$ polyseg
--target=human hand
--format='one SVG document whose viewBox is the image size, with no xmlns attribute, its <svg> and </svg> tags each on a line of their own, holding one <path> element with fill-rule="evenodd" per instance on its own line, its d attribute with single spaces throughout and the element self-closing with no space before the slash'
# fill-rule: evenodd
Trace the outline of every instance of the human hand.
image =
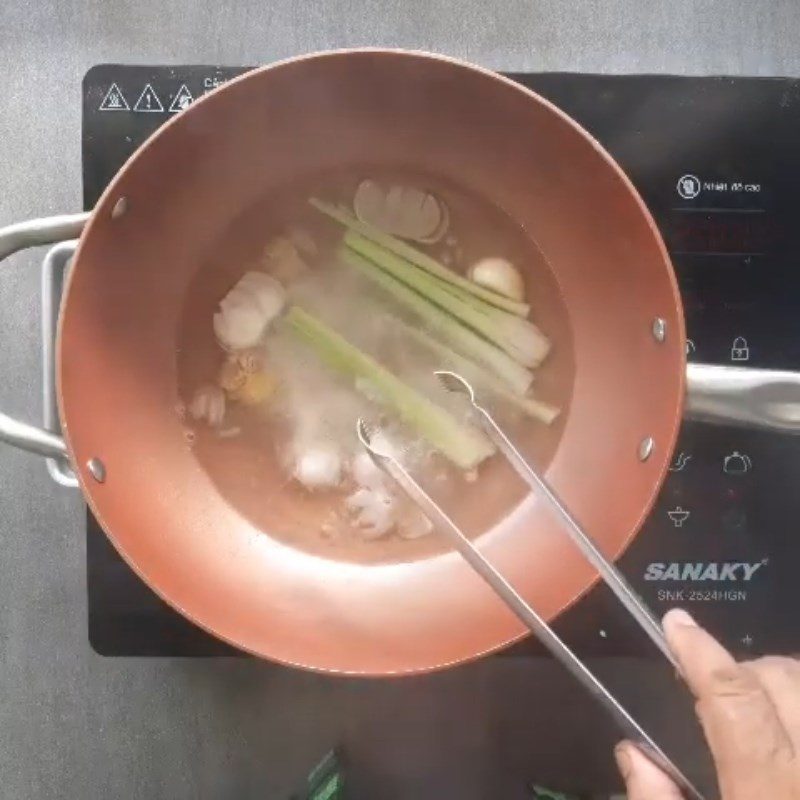
<svg viewBox="0 0 800 800">
<path fill-rule="evenodd" d="M 790 658 L 768 657 L 740 664 L 683 610 L 673 610 L 664 617 L 665 636 L 680 666 L 683 677 L 696 700 L 696 709 L 714 759 L 722 800 L 800 800 L 800 661 Z M 678 800 L 682 795 L 672 780 L 628 742 L 622 742 L 615 751 L 618 765 L 626 784 L 628 800 Z"/>
</svg>

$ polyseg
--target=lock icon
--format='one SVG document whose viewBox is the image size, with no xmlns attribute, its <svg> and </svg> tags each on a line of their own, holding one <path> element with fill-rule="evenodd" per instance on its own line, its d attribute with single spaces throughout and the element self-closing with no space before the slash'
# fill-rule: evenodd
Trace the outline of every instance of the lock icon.
<svg viewBox="0 0 800 800">
<path fill-rule="evenodd" d="M 731 349 L 731 361 L 741 362 L 749 360 L 750 354 L 749 347 L 747 341 L 744 337 L 738 336 L 733 341 Z"/>
</svg>

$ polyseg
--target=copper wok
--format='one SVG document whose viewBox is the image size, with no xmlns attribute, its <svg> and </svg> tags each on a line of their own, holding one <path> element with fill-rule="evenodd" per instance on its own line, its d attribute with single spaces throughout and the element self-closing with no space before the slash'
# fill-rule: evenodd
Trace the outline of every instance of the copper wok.
<svg viewBox="0 0 800 800">
<path fill-rule="evenodd" d="M 620 168 L 584 130 L 546 100 L 498 75 L 445 58 L 392 51 L 348 51 L 307 56 L 253 71 L 212 92 L 159 130 L 122 168 L 91 214 L 28 222 L 0 230 L 0 253 L 81 235 L 62 308 L 58 344 L 58 397 L 64 439 L 2 415 L 0 438 L 43 455 L 65 454 L 73 464 L 88 503 L 122 557 L 162 598 L 202 628 L 248 652 L 293 665 L 331 672 L 380 675 L 410 673 L 444 667 L 496 650 L 524 635 L 521 625 L 455 552 L 402 551 L 384 559 L 344 553 L 315 554 L 287 545 L 292 531 L 318 524 L 318 517 L 299 495 L 264 492 L 281 482 L 275 464 L 262 465 L 261 483 L 220 491 L 188 446 L 175 406 L 178 395 L 176 352 L 189 282 L 233 219 L 266 191 L 293 178 L 355 162 L 410 165 L 477 190 L 505 209 L 535 239 L 554 272 L 552 301 L 563 302 L 567 315 L 552 323 L 569 405 L 562 423 L 539 444 L 539 467 L 608 557 L 617 557 L 640 528 L 664 478 L 683 411 L 686 373 L 683 313 L 669 257 L 647 209 Z M 497 465 L 462 503 L 460 512 L 490 558 L 546 618 L 551 619 L 589 588 L 597 576 L 563 535 L 551 515 Z M 699 416 L 791 430 L 800 424 L 797 375 L 693 366 L 689 410 Z"/>
</svg>

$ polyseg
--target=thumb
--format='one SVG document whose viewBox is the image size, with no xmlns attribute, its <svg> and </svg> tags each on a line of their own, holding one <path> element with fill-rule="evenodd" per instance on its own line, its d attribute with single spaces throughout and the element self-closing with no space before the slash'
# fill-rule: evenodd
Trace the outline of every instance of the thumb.
<svg viewBox="0 0 800 800">
<path fill-rule="evenodd" d="M 615 750 L 615 756 L 619 770 L 625 782 L 628 800 L 681 800 L 682 796 L 676 785 L 656 765 L 629 742 L 621 742 Z"/>
<path fill-rule="evenodd" d="M 664 631 L 668 642 L 680 665 L 683 677 L 697 700 L 696 707 L 717 768 L 720 790 L 723 797 L 780 797 L 789 796 L 769 789 L 781 780 L 796 773 L 794 747 L 773 699 L 768 693 L 757 670 L 737 663 L 731 655 L 684 611 L 675 609 L 664 616 Z"/>
</svg>

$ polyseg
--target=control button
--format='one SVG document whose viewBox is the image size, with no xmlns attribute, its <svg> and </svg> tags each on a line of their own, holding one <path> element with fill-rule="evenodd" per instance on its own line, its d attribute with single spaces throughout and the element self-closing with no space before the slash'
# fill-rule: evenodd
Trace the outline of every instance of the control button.
<svg viewBox="0 0 800 800">
<path fill-rule="evenodd" d="M 692 454 L 682 451 L 675 455 L 669 467 L 669 472 L 680 472 L 684 470 L 689 462 L 692 458 Z"/>
<path fill-rule="evenodd" d="M 687 338 L 685 348 L 687 357 L 690 357 L 696 353 L 696 347 L 695 342 L 691 339 Z"/>
<path fill-rule="evenodd" d="M 679 196 L 685 199 L 694 199 L 699 195 L 701 188 L 700 180 L 697 176 L 690 174 L 685 174 L 678 181 L 676 187 Z"/>
<path fill-rule="evenodd" d="M 675 508 L 668 511 L 667 514 L 676 528 L 681 528 L 686 520 L 690 517 L 691 513 L 689 510 L 684 509 L 680 506 L 676 506 Z"/>
<path fill-rule="evenodd" d="M 750 360 L 750 353 L 749 346 L 746 339 L 741 336 L 737 336 L 733 341 L 730 354 L 730 360 L 734 362 L 745 362 Z"/>
<path fill-rule="evenodd" d="M 745 531 L 747 527 L 747 516 L 744 510 L 736 507 L 725 510 L 722 516 L 722 525 L 725 531 L 731 533 L 741 533 Z"/>
<path fill-rule="evenodd" d="M 733 452 L 725 456 L 723 462 L 723 472 L 728 475 L 740 476 L 748 473 L 752 468 L 752 462 L 749 456 L 738 451 L 734 450 Z"/>
</svg>

